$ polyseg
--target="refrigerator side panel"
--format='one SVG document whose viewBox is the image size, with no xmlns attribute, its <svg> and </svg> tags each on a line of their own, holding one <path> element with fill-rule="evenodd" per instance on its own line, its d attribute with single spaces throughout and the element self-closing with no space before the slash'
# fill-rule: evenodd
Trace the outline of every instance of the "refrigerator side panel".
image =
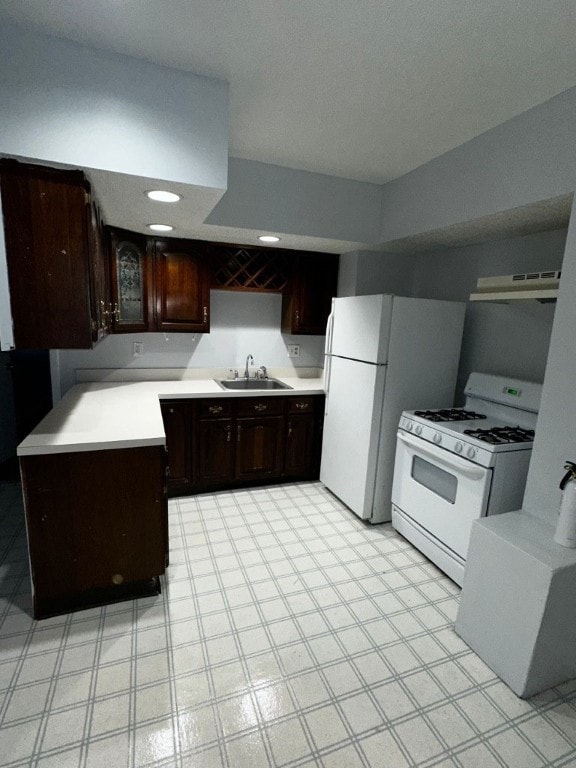
<svg viewBox="0 0 576 768">
<path fill-rule="evenodd" d="M 391 295 L 376 295 L 338 298 L 333 301 L 333 323 L 330 349 L 333 355 L 374 363 L 384 364 L 387 362 L 393 299 Z"/>
<path fill-rule="evenodd" d="M 366 519 L 372 515 L 377 470 L 378 448 L 386 367 L 333 357 L 331 361 L 330 389 L 327 398 L 324 424 L 320 480 L 359 517 Z"/>
<path fill-rule="evenodd" d="M 371 522 L 384 522 L 391 520 L 391 494 L 396 444 L 396 433 L 402 410 L 450 407 L 453 403 L 461 346 L 465 307 L 465 303 L 395 297 L 391 329 L 389 361 L 382 417 L 382 427 L 379 447 L 375 507 L 381 511 L 380 519 L 373 518 Z"/>
</svg>

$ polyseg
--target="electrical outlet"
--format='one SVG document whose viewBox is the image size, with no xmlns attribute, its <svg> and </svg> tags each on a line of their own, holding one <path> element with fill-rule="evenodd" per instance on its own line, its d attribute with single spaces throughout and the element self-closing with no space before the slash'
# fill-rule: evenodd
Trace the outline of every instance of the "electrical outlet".
<svg viewBox="0 0 576 768">
<path fill-rule="evenodd" d="M 293 358 L 298 357 L 299 357 L 300 353 L 300 346 L 296 344 L 291 344 L 287 345 L 288 352 L 288 356 Z"/>
<path fill-rule="evenodd" d="M 139 357 L 143 355 L 144 351 L 144 346 L 143 342 L 133 342 L 133 357 Z"/>
</svg>

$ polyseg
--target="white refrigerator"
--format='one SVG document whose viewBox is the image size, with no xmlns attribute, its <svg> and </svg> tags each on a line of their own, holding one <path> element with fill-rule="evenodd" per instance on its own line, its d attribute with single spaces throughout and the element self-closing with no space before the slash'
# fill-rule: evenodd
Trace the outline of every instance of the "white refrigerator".
<svg viewBox="0 0 576 768">
<path fill-rule="evenodd" d="M 326 399 L 320 479 L 328 489 L 361 518 L 375 524 L 391 520 L 391 496 L 397 428 L 403 410 L 452 407 L 459 360 L 465 309 L 465 303 L 382 295 L 334 298 L 327 328 L 324 372 Z"/>
</svg>

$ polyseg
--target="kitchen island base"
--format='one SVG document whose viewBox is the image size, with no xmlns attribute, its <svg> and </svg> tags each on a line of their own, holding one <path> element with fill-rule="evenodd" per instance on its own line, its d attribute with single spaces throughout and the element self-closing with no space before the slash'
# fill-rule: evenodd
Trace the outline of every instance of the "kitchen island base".
<svg viewBox="0 0 576 768">
<path fill-rule="evenodd" d="M 159 586 L 158 577 L 165 572 L 168 556 L 167 504 L 165 489 L 165 450 L 163 446 L 22 456 L 20 460 L 31 571 L 34 618 L 46 618 L 60 613 L 150 594 L 158 594 Z"/>
</svg>

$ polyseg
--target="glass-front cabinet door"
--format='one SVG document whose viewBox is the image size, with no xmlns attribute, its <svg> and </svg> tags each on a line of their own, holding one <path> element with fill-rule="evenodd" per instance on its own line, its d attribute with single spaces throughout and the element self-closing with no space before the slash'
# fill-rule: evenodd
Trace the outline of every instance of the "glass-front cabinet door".
<svg viewBox="0 0 576 768">
<path fill-rule="evenodd" d="M 111 279 L 112 287 L 112 303 L 111 310 L 114 330 L 120 332 L 141 331 L 149 329 L 148 295 L 151 284 L 151 271 L 146 236 L 122 230 L 109 230 L 112 261 Z"/>
</svg>

